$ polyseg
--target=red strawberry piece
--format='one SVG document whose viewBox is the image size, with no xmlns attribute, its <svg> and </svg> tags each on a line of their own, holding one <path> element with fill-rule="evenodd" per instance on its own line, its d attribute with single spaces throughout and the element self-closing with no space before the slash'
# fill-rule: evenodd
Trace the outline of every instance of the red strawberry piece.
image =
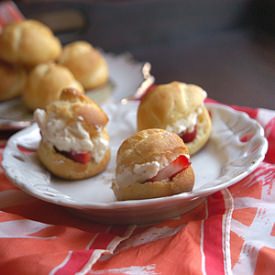
<svg viewBox="0 0 275 275">
<path fill-rule="evenodd" d="M 155 89 L 157 85 L 152 84 L 152 85 L 148 87 L 146 91 L 144 91 L 144 93 L 140 96 L 139 100 L 142 101 L 145 97 L 147 95 Z"/>
<path fill-rule="evenodd" d="M 90 162 L 91 158 L 92 158 L 90 153 L 88 152 L 80 152 L 80 153 L 72 151 L 68 153 L 68 157 L 75 161 L 83 164 L 88 164 L 86 163 Z"/>
<path fill-rule="evenodd" d="M 171 179 L 179 173 L 183 171 L 185 169 L 189 167 L 190 163 L 190 162 L 189 158 L 184 155 L 180 155 L 179 157 L 172 162 L 170 164 L 159 171 L 158 174 L 149 180 L 147 181 L 160 181 L 166 179 Z"/>
<path fill-rule="evenodd" d="M 71 151 L 69 152 L 65 151 L 61 151 L 54 147 L 57 152 L 63 155 L 68 158 L 72 159 L 73 161 L 78 162 L 83 164 L 87 164 L 92 158 L 92 156 L 90 152 L 79 152 Z"/>
<path fill-rule="evenodd" d="M 188 143 L 193 141 L 196 137 L 197 131 L 197 127 L 195 127 L 193 131 L 190 132 L 186 131 L 179 133 L 179 135 L 185 143 Z"/>
</svg>

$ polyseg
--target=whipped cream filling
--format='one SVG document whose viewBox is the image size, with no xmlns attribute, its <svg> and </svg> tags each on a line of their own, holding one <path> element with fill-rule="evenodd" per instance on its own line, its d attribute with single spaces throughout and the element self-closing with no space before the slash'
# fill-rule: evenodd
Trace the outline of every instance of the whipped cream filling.
<svg viewBox="0 0 275 275">
<path fill-rule="evenodd" d="M 133 170 L 131 170 L 126 168 L 120 173 L 116 175 L 116 183 L 121 186 L 125 186 L 129 185 L 133 183 L 142 183 L 151 178 L 155 176 L 159 171 L 162 168 L 159 162 L 155 161 L 151 161 L 153 162 L 149 162 L 141 164 L 135 164 Z"/>
<path fill-rule="evenodd" d="M 40 128 L 43 139 L 55 147 L 60 151 L 64 151 L 69 152 L 73 151 L 78 152 L 90 152 L 93 158 L 97 163 L 101 161 L 107 150 L 109 145 L 109 141 L 104 138 L 99 127 L 98 131 L 98 135 L 92 138 L 91 139 L 89 134 L 83 127 L 81 123 L 82 118 L 79 118 L 79 121 L 71 125 L 67 125 L 65 121 L 59 118 L 56 118 L 53 113 L 47 116 L 45 111 L 41 109 L 37 109 L 34 114 L 34 119 L 38 124 Z"/>
<path fill-rule="evenodd" d="M 157 161 L 148 162 L 141 164 L 135 164 L 133 168 L 134 169 L 127 168 L 123 169 L 121 173 L 117 173 L 116 175 L 116 179 L 115 183 L 117 186 L 124 187 L 128 186 L 135 183 L 144 183 L 155 176 L 164 168 L 170 165 L 170 164 L 166 159 L 161 161 L 161 163 Z M 186 157 L 188 159 L 190 159 L 190 155 L 186 154 L 180 154 Z M 175 159 L 171 161 L 171 163 L 179 157 L 180 155 L 175 158 Z"/>
<path fill-rule="evenodd" d="M 202 107 L 198 107 L 195 111 L 195 112 L 190 113 L 187 117 L 177 120 L 176 122 L 171 125 L 168 125 L 166 128 L 167 131 L 176 133 L 178 134 L 185 131 L 192 132 L 194 129 L 196 125 L 198 120 L 198 116 L 202 113 L 203 110 Z"/>
</svg>

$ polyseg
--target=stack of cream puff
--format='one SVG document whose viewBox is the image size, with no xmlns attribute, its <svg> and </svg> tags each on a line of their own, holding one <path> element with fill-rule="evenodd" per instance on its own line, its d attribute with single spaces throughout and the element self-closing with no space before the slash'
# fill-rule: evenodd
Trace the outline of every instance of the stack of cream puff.
<svg viewBox="0 0 275 275">
<path fill-rule="evenodd" d="M 191 164 L 188 149 L 182 140 L 177 134 L 161 129 L 148 129 L 139 132 L 128 138 L 123 142 L 118 151 L 117 156 L 117 162 L 115 179 L 113 183 L 112 188 L 118 200 L 125 200 L 146 199 L 167 196 L 183 192 L 191 191 L 194 184 L 194 173 Z"/>
<path fill-rule="evenodd" d="M 109 72 L 107 64 L 102 54 L 89 43 L 85 41 L 76 41 L 65 46 L 58 60 L 59 63 L 66 67 L 72 72 L 74 76 L 83 86 L 85 90 L 93 89 L 103 85 L 108 81 L 109 76 Z"/>
<path fill-rule="evenodd" d="M 53 102 L 59 98 L 63 89 L 66 88 L 75 88 L 83 93 L 83 88 L 81 84 L 77 81 L 69 70 L 64 66 L 53 63 L 44 63 L 36 66 L 30 73 L 26 81 L 25 88 L 22 94 L 22 99 L 25 104 L 27 108 L 33 111 L 38 108 L 42 108 L 45 109 L 47 105 Z"/>
<path fill-rule="evenodd" d="M 108 82 L 109 76 L 108 66 L 102 54 L 90 44 L 84 41 L 80 41 L 74 42 L 63 47 L 58 39 L 53 33 L 50 28 L 42 23 L 35 20 L 22 20 L 24 21 L 9 24 L 5 26 L 0 34 L 0 101 L 7 100 L 23 94 L 23 102 L 27 108 L 32 111 L 38 108 L 45 108 L 50 103 L 59 98 L 62 88 L 75 87 L 79 90 L 84 91 L 93 89 L 103 85 Z"/>
<path fill-rule="evenodd" d="M 108 117 L 96 103 L 81 93 L 76 90 L 72 89 L 64 89 L 60 95 L 60 99 L 55 101 L 48 105 L 45 109 L 37 109 L 34 113 L 34 118 L 40 127 L 41 137 L 41 141 L 38 148 L 38 156 L 43 165 L 52 173 L 57 176 L 66 179 L 73 180 L 91 177 L 103 171 L 106 167 L 110 158 L 109 137 L 105 127 L 108 121 Z"/>
<path fill-rule="evenodd" d="M 18 66 L 14 66 L 10 64 L 0 61 L 0 101 L 3 101 L 11 99 L 20 95 L 24 89 L 27 78 L 27 76 L 26 72 L 23 67 Z"/>
<path fill-rule="evenodd" d="M 33 67 L 39 64 L 55 60 L 60 55 L 61 51 L 61 45 L 59 40 L 54 36 L 52 32 L 48 27 L 41 23 L 37 21 L 33 20 L 22 20 L 24 21 L 9 24 L 4 27 L 2 32 L 0 36 L 0 59 L 7 62 L 12 64 L 23 65 L 29 67 Z"/>
<path fill-rule="evenodd" d="M 199 151 L 207 142 L 211 133 L 212 125 L 209 113 L 204 104 L 204 100 L 207 95 L 203 89 L 195 85 L 190 85 L 179 82 L 174 82 L 164 85 L 158 85 L 151 87 L 149 92 L 143 97 L 138 108 L 137 117 L 137 124 L 138 130 L 153 128 L 159 128 L 176 133 L 182 138 L 188 148 L 190 154 L 192 155 Z"/>
<path fill-rule="evenodd" d="M 5 26 L 0 34 L 0 101 L 8 100 L 18 96 L 23 92 L 27 78 L 27 70 L 36 65 L 43 62 L 47 62 L 55 59 L 61 54 L 61 45 L 58 39 L 54 37 L 52 33 L 48 27 L 34 20 L 25 20 L 23 21 L 9 24 Z"/>
<path fill-rule="evenodd" d="M 8 100 L 21 95 L 24 90 L 28 77 L 28 72 L 36 66 L 43 63 L 52 62 L 61 54 L 61 44 L 58 38 L 55 37 L 50 29 L 46 25 L 34 20 L 25 20 L 9 24 L 5 26 L 0 34 L 0 101 Z"/>
</svg>

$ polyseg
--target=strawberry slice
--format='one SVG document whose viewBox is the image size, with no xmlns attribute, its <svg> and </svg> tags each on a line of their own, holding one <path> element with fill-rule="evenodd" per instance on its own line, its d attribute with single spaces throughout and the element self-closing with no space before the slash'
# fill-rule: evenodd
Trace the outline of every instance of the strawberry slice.
<svg viewBox="0 0 275 275">
<path fill-rule="evenodd" d="M 147 181 L 160 181 L 166 179 L 171 179 L 179 173 L 183 171 L 184 169 L 188 168 L 190 164 L 190 160 L 184 155 L 180 155 L 179 157 L 172 162 L 167 166 L 160 170 L 157 175 Z"/>
<path fill-rule="evenodd" d="M 188 143 L 193 141 L 196 137 L 197 131 L 197 127 L 195 127 L 193 131 L 190 132 L 186 131 L 182 132 L 178 134 L 182 139 L 185 143 Z"/>
<path fill-rule="evenodd" d="M 89 161 L 90 163 L 90 161 L 92 157 L 90 153 L 88 152 L 83 152 L 77 153 L 79 152 L 70 151 L 72 152 L 68 152 L 67 155 L 70 158 L 75 161 L 83 164 L 87 164 Z"/>
<path fill-rule="evenodd" d="M 73 161 L 78 162 L 83 164 L 87 164 L 92 158 L 92 156 L 90 152 L 77 152 L 73 151 L 69 152 L 65 151 L 61 151 L 56 148 L 55 149 L 56 151 L 61 154 L 68 158 L 72 159 Z"/>
</svg>

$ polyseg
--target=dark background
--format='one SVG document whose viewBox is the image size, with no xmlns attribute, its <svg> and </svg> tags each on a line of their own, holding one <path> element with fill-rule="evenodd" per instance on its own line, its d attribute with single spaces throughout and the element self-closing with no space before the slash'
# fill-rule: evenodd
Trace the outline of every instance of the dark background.
<svg viewBox="0 0 275 275">
<path fill-rule="evenodd" d="M 64 44 L 74 40 L 84 39 L 107 52 L 119 53 L 130 52 L 138 61 L 149 61 L 152 65 L 152 72 L 159 84 L 176 80 L 201 85 L 208 93 L 209 97 L 224 103 L 275 109 L 275 0 L 174 0 L 82 1 L 26 1 L 14 1 L 26 17 L 38 19 L 49 25 L 59 37 Z"/>
</svg>

